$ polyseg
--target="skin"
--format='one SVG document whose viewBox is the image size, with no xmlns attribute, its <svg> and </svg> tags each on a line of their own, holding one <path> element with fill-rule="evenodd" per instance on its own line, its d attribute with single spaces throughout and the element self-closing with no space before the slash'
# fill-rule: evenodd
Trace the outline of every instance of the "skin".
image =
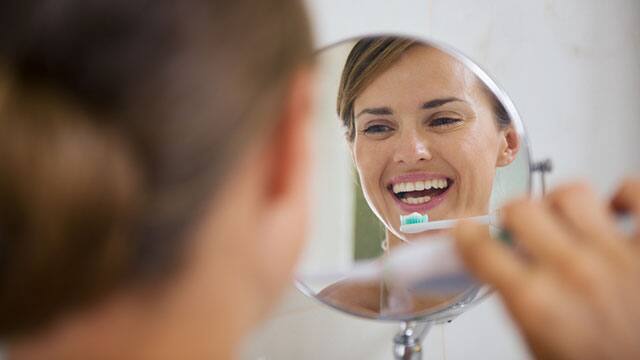
<svg viewBox="0 0 640 360">
<path fill-rule="evenodd" d="M 244 153 L 239 155 L 208 208 L 186 236 L 190 244 L 185 265 L 174 277 L 151 289 L 123 290 L 89 307 L 65 314 L 49 327 L 27 337 L 11 341 L 7 347 L 10 359 L 235 359 L 235 350 L 243 337 L 266 315 L 289 282 L 305 236 L 307 213 L 308 142 L 306 138 L 311 94 L 310 69 L 300 69 L 294 73 L 281 111 L 275 115 L 276 131 L 247 144 Z M 251 226 L 247 226 L 247 217 L 238 214 L 251 214 Z"/>
<path fill-rule="evenodd" d="M 636 229 L 640 229 L 640 178 L 626 180 L 609 202 L 601 200 L 589 186 L 581 183 L 562 186 L 541 200 L 522 199 L 507 205 L 501 213 L 504 225 L 511 233 L 527 257 L 519 256 L 504 245 L 490 238 L 484 227 L 470 223 L 460 224 L 455 233 L 459 250 L 470 270 L 478 277 L 494 286 L 521 330 L 536 358 L 545 359 L 640 359 L 640 307 L 640 232 L 627 236 L 619 231 L 614 221 L 614 212 L 625 211 L 630 213 L 636 225 Z"/>
<path fill-rule="evenodd" d="M 442 51 L 431 47 L 415 46 L 402 55 L 391 67 L 374 79 L 354 102 L 355 126 L 356 133 L 351 149 L 366 199 L 373 210 L 387 228 L 387 236 L 392 246 L 399 244 L 400 215 L 412 213 L 400 208 L 395 197 L 388 188 L 393 178 L 400 175 L 428 172 L 443 175 L 454 181 L 444 201 L 427 212 L 430 220 L 434 220 L 487 214 L 496 167 L 506 166 L 514 160 L 519 144 L 514 130 L 510 127 L 499 129 L 492 108 L 492 104 L 481 83 L 462 63 Z M 457 99 L 426 109 L 422 105 L 437 99 Z M 387 115 L 378 109 L 386 109 Z M 402 235 L 410 240 L 412 236 Z"/>
</svg>

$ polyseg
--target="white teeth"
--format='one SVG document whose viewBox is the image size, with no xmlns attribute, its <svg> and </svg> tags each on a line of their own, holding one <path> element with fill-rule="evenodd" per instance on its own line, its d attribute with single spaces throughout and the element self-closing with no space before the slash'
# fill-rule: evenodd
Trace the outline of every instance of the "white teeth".
<svg viewBox="0 0 640 360">
<path fill-rule="evenodd" d="M 432 188 L 433 186 L 433 180 L 428 180 L 426 181 L 425 182 L 425 189 L 428 190 Z"/>
<path fill-rule="evenodd" d="M 432 179 L 430 180 L 401 183 L 397 183 L 393 185 L 392 189 L 394 193 L 406 192 L 413 191 L 420 191 L 432 189 L 443 189 L 447 188 L 447 179 Z"/>
<path fill-rule="evenodd" d="M 400 200 L 404 202 L 405 203 L 414 205 L 426 203 L 430 201 L 432 199 L 428 196 L 423 196 L 425 197 L 413 198 L 404 198 Z"/>
</svg>

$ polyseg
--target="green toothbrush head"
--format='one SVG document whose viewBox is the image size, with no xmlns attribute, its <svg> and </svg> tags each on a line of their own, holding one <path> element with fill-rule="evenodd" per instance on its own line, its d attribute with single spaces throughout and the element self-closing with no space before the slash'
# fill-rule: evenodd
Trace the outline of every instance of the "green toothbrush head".
<svg viewBox="0 0 640 360">
<path fill-rule="evenodd" d="M 429 221 L 428 219 L 428 215 L 423 215 L 419 213 L 415 212 L 408 215 L 402 216 L 401 214 L 400 218 L 401 222 L 401 226 L 403 225 L 407 225 L 425 223 Z"/>
</svg>

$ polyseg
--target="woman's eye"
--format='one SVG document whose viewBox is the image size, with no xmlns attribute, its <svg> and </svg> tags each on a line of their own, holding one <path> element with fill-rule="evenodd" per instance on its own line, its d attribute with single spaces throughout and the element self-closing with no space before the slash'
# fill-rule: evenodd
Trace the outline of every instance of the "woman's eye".
<svg viewBox="0 0 640 360">
<path fill-rule="evenodd" d="M 462 119 L 453 118 L 445 117 L 440 117 L 442 118 L 437 118 L 430 121 L 428 125 L 431 127 L 444 127 L 448 126 L 455 125 L 462 122 Z"/>
<path fill-rule="evenodd" d="M 366 134 L 379 134 L 387 132 L 393 129 L 391 127 L 386 125 L 377 124 L 375 125 L 371 125 L 365 128 L 363 131 Z"/>
</svg>

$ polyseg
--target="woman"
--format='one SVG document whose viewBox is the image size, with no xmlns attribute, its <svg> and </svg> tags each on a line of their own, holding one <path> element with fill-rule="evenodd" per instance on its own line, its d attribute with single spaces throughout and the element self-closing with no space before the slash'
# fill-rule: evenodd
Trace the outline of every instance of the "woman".
<svg viewBox="0 0 640 360">
<path fill-rule="evenodd" d="M 375 37 L 361 40 L 352 48 L 343 70 L 338 95 L 338 113 L 346 129 L 346 133 L 365 198 L 373 211 L 386 226 L 386 244 L 392 248 L 418 235 L 411 236 L 400 232 L 400 217 L 413 213 L 427 214 L 430 221 L 488 214 L 496 168 L 512 164 L 519 149 L 519 139 L 503 106 L 488 88 L 459 60 L 438 49 L 410 39 L 397 37 Z M 341 282 L 324 290 L 321 296 L 366 314 L 399 311 L 416 312 L 423 311 L 442 303 L 451 297 L 432 297 L 390 296 L 386 285 Z"/>
<path fill-rule="evenodd" d="M 9 359 L 231 359 L 241 339 L 270 308 L 289 279 L 304 236 L 306 200 L 306 123 L 310 93 L 309 67 L 311 48 L 309 28 L 301 2 L 293 0 L 255 1 L 29 0 L 0 3 L 0 338 Z"/>
<path fill-rule="evenodd" d="M 0 334 L 10 359 L 231 359 L 242 336 L 262 318 L 289 279 L 304 233 L 306 214 L 306 132 L 309 94 L 308 59 L 310 49 L 308 26 L 299 1 L 169 1 L 26 0 L 0 3 Z M 609 325 L 585 327 L 564 321 L 549 329 L 524 321 L 530 343 L 564 357 L 585 358 L 595 349 L 609 349 L 612 359 L 631 354 L 639 332 Z M 479 260 L 474 257 L 477 232 L 461 233 L 464 252 L 479 274 L 497 284 L 504 294 L 515 294 L 512 277 L 527 276 L 513 271 L 500 248 L 484 247 Z M 526 216 L 515 226 L 517 235 L 527 236 L 530 245 L 545 244 L 546 235 L 558 235 Z M 617 206 L 640 210 L 640 188 L 637 183 L 617 196 Z M 556 205 L 577 197 L 583 215 L 600 215 L 600 204 L 584 197 L 581 189 Z M 619 312 L 583 311 L 579 319 L 620 320 Z M 542 306 L 529 311 L 533 319 L 545 319 L 566 307 Z M 612 346 L 592 339 L 593 330 L 602 330 L 611 338 L 631 334 Z M 520 203 L 517 210 L 546 213 L 531 204 Z M 637 300 L 618 303 L 633 316 Z M 612 279 L 638 280 L 628 272 Z M 523 315 L 521 302 L 513 301 L 516 314 Z M 566 306 L 574 298 L 559 298 Z M 625 260 L 635 258 L 627 251 Z"/>
<path fill-rule="evenodd" d="M 387 228 L 387 238 L 391 246 L 398 245 L 400 236 L 409 237 L 399 232 L 400 216 L 416 212 L 428 215 L 430 220 L 437 220 L 487 214 L 496 168 L 510 165 L 519 150 L 519 139 L 503 106 L 491 91 L 458 59 L 434 47 L 405 38 L 393 37 L 377 37 L 360 40 L 350 53 L 343 71 L 338 98 L 338 112 L 347 130 L 347 135 L 364 194 L 370 206 Z"/>
</svg>

